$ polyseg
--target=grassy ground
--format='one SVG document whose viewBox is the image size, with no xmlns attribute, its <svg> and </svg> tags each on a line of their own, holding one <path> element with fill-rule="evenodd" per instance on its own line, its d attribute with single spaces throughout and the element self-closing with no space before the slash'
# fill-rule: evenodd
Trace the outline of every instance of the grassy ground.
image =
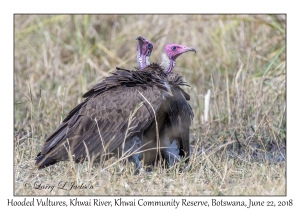
<svg viewBox="0 0 300 210">
<path fill-rule="evenodd" d="M 14 86 L 14 147 L 15 195 L 286 195 L 286 87 L 285 16 L 278 15 L 89 15 L 15 15 L 15 63 Z M 41 148 L 46 137 L 54 130 L 73 107 L 82 101 L 81 97 L 87 90 L 107 76 L 116 66 L 131 69 L 135 68 L 135 38 L 139 35 L 144 36 L 152 41 L 154 45 L 152 60 L 159 62 L 163 46 L 168 43 L 176 43 L 191 46 L 197 50 L 197 54 L 186 54 L 179 57 L 174 71 L 181 73 L 191 87 L 185 89 L 191 96 L 190 102 L 195 114 L 191 130 L 192 157 L 188 167 L 179 172 L 179 164 L 167 170 L 157 167 L 153 171 L 134 176 L 132 165 L 125 165 L 123 174 L 119 172 L 119 163 L 112 166 L 117 160 L 113 158 L 105 163 L 108 168 L 104 171 L 96 164 L 75 164 L 71 162 L 62 162 L 43 170 L 36 170 L 34 158 Z M 73 182 L 91 189 L 69 189 Z M 204 97 L 209 90 L 211 94 L 209 106 L 205 106 Z M 47 187 L 55 184 L 55 189 L 34 189 L 35 184 Z M 209 107 L 207 121 L 204 116 L 204 108 Z M 58 189 L 57 185 L 66 182 L 65 189 Z"/>
</svg>

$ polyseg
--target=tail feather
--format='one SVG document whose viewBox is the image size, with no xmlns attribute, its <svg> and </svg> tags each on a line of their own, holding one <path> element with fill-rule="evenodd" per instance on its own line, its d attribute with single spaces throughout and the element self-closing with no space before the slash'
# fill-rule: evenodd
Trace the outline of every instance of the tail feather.
<svg viewBox="0 0 300 210">
<path fill-rule="evenodd" d="M 50 157 L 45 157 L 45 155 L 41 155 L 41 153 L 39 153 L 36 158 L 36 162 L 35 165 L 39 168 L 37 169 L 42 169 L 49 166 L 54 164 L 58 162 L 58 161 Z"/>
</svg>

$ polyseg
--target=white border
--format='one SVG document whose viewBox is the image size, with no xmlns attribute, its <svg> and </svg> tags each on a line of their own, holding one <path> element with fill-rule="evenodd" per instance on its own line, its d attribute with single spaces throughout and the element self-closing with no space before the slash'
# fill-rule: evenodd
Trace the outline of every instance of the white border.
<svg viewBox="0 0 300 210">
<path fill-rule="evenodd" d="M 7 199 L 21 200 L 25 197 L 13 197 L 13 116 L 13 20 L 13 14 L 18 13 L 120 13 L 222 13 L 287 13 L 287 80 L 288 84 L 287 101 L 288 101 L 287 116 L 287 158 L 288 162 L 287 181 L 287 197 L 251 197 L 252 199 L 263 200 L 287 200 L 292 198 L 294 201 L 294 206 L 289 209 L 300 209 L 296 197 L 299 197 L 299 171 L 298 154 L 300 138 L 299 135 L 300 119 L 299 109 L 300 87 L 300 68 L 299 59 L 300 55 L 299 12 L 297 4 L 290 1 L 259 1 L 255 0 L 249 1 L 224 1 L 220 0 L 208 1 L 191 1 L 187 0 L 183 1 L 159 1 L 155 0 L 147 1 L 99 1 L 63 1 L 59 0 L 45 1 L 30 0 L 24 1 L 19 0 L 4 3 L 0 3 L 1 16 L 0 20 L 1 32 L 0 40 L 1 52 L 0 56 L 1 62 L 0 70 L 1 74 L 0 90 L 2 91 L 1 104 L 2 117 L 0 121 L 1 137 L 1 182 L 0 189 L 1 195 L 0 206 L 7 207 Z M 248 197 L 217 197 L 217 199 L 236 200 L 248 200 Z M 170 200 L 170 197 L 146 197 L 147 200 Z M 202 200 L 210 200 L 214 197 L 192 197 L 187 199 Z M 51 197 L 52 200 L 68 200 L 72 197 Z M 97 197 L 105 200 L 112 200 L 117 197 Z M 81 199 L 88 199 L 88 197 L 81 197 Z M 179 201 L 183 197 L 176 197 Z M 124 197 L 127 199 L 134 199 L 130 197 Z M 228 209 L 231 207 L 223 207 L 223 209 Z M 41 208 L 36 206 L 33 208 Z"/>
</svg>

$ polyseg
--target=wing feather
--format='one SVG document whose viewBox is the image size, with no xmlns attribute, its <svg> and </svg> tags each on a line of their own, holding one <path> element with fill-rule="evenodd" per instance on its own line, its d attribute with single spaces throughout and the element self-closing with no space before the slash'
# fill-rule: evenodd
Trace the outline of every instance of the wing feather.
<svg viewBox="0 0 300 210">
<path fill-rule="evenodd" d="M 68 159 L 68 155 L 66 147 L 70 149 L 73 156 L 77 162 L 86 157 L 86 146 L 91 156 L 96 155 L 113 152 L 124 141 L 129 118 L 138 104 L 144 101 L 139 92 L 143 94 L 151 104 L 155 110 L 159 110 L 161 102 L 161 91 L 158 87 L 148 86 L 144 87 L 138 86 L 127 87 L 126 85 L 113 85 L 110 82 L 108 90 L 103 89 L 104 84 L 94 87 L 92 96 L 90 90 L 86 96 L 89 97 L 82 103 L 76 107 L 70 112 L 71 116 L 67 116 L 66 120 L 47 139 L 42 151 L 38 156 L 44 157 L 42 159 L 38 157 L 36 163 L 39 167 L 43 167 L 43 163 L 47 160 L 51 159 L 50 163 Z M 154 117 L 153 113 L 150 113 L 148 105 L 144 103 L 137 111 L 132 122 L 129 134 L 126 139 L 131 137 L 135 133 L 145 131 Z M 96 92 L 100 86 L 101 93 Z M 105 152 L 103 148 L 107 148 Z"/>
</svg>

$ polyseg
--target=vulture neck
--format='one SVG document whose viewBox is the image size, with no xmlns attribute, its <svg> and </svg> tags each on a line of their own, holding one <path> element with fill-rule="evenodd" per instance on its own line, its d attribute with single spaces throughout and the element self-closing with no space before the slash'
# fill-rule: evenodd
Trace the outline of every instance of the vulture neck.
<svg viewBox="0 0 300 210">
<path fill-rule="evenodd" d="M 141 53 L 139 49 L 138 48 L 137 56 L 136 60 L 137 58 L 138 68 L 139 70 L 143 69 L 145 66 L 145 57 L 141 55 Z"/>
<path fill-rule="evenodd" d="M 145 67 L 149 65 L 150 65 L 150 56 L 147 55 L 145 59 L 146 61 Z"/>
<path fill-rule="evenodd" d="M 143 54 L 143 53 L 139 46 L 137 46 L 137 57 L 136 57 L 138 65 L 138 69 L 141 70 L 145 68 L 146 66 L 150 65 L 150 55 L 152 54 L 147 51 L 147 55 Z"/>
<path fill-rule="evenodd" d="M 140 55 L 138 52 L 137 57 L 138 69 L 141 70 L 145 68 L 146 66 L 150 65 L 150 56 L 146 56 Z"/>
<path fill-rule="evenodd" d="M 167 53 L 163 53 L 162 56 L 162 60 L 160 65 L 163 69 L 164 71 L 164 73 L 169 74 L 171 72 L 175 65 L 175 61 L 171 59 L 169 59 L 169 57 L 165 54 Z"/>
</svg>

